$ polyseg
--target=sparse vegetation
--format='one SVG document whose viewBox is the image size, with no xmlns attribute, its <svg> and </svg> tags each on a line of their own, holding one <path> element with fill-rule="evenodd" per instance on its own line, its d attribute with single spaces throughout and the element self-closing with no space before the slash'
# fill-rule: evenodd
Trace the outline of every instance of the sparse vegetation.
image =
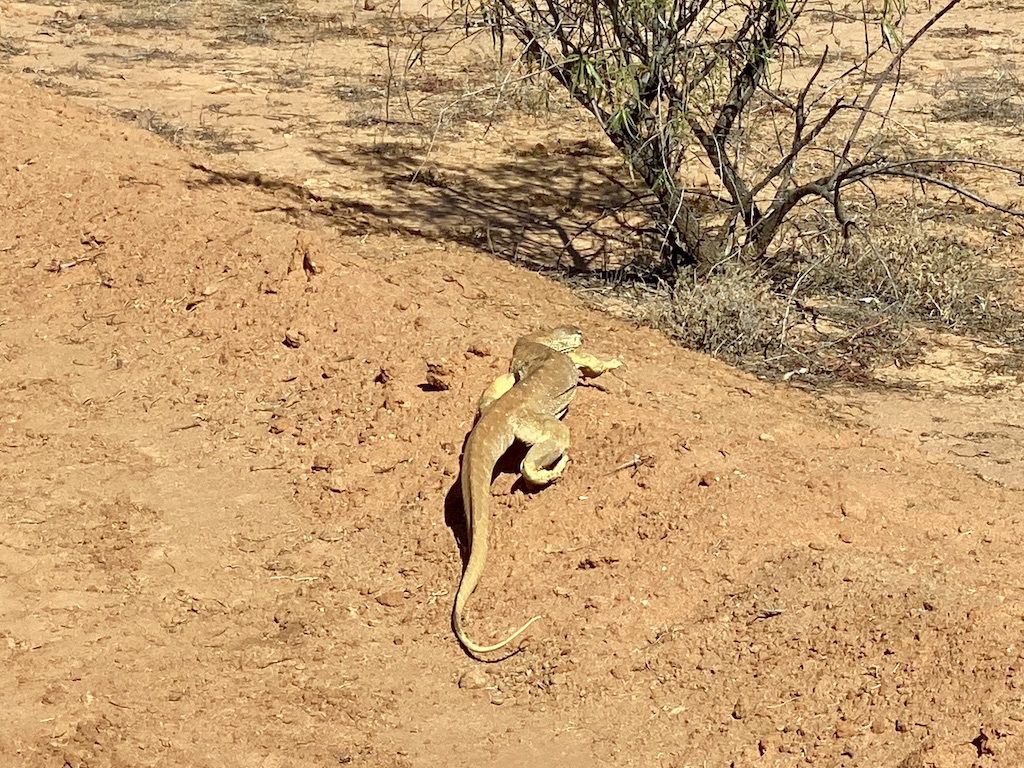
<svg viewBox="0 0 1024 768">
<path fill-rule="evenodd" d="M 23 46 L 8 38 L 0 36 L 0 58 L 23 55 L 28 50 Z"/>
<path fill-rule="evenodd" d="M 977 122 L 1018 128 L 1024 120 L 1024 86 L 1011 65 L 1004 63 L 983 76 L 954 76 L 943 79 L 932 89 L 937 101 L 933 113 L 937 120 L 948 121 Z"/>
<path fill-rule="evenodd" d="M 761 354 L 778 337 L 784 314 L 783 302 L 771 291 L 766 282 L 748 267 L 731 263 L 699 279 L 695 272 L 680 274 L 671 293 L 670 311 L 663 321 L 672 335 L 690 347 L 705 350 L 716 356 L 730 360 L 738 360 Z"/>
<path fill-rule="evenodd" d="M 1011 216 L 1024 215 L 972 191 L 969 171 L 1020 173 L 1014 169 L 955 153 L 930 155 L 914 149 L 894 127 L 888 113 L 901 86 L 904 58 L 960 0 L 951 0 L 913 30 L 903 32 L 903 6 L 888 3 L 879 11 L 761 0 L 739 3 L 723 0 L 698 4 L 556 0 L 543 6 L 506 0 L 480 0 L 457 6 L 470 27 L 488 30 L 502 48 L 514 39 L 518 64 L 555 82 L 590 113 L 620 153 L 650 203 L 646 209 L 660 236 L 654 256 L 642 254 L 634 261 L 659 281 L 668 300 L 658 302 L 657 321 L 686 343 L 717 355 L 772 368 L 835 372 L 834 350 L 844 349 L 866 369 L 887 355 L 905 360 L 914 352 L 916 328 L 934 327 L 956 332 L 997 334 L 1018 317 L 983 255 L 956 234 L 925 225 L 910 205 L 898 211 L 890 204 L 899 181 L 937 190 Z M 1020 123 L 1019 87 L 1008 67 L 986 81 L 951 81 L 936 89 L 938 118 Z M 827 45 L 808 44 L 801 35 L 809 22 L 858 23 L 865 45 L 837 56 Z M 812 237 L 800 236 L 801 222 L 813 222 Z M 914 205 L 940 204 L 925 193 Z M 711 176 L 711 188 L 697 182 Z"/>
<path fill-rule="evenodd" d="M 962 163 L 962 157 L 890 157 L 875 138 L 886 134 L 887 108 L 899 87 L 903 59 L 914 45 L 960 1 L 950 0 L 905 40 L 901 37 L 902 7 L 886 2 L 880 15 L 866 6 L 851 19 L 863 28 L 865 48 L 845 71 L 828 71 L 829 46 L 810 46 L 800 40 L 805 14 L 822 14 L 822 6 L 799 2 L 717 0 L 694 5 L 667 0 L 625 2 L 556 0 L 544 6 L 510 0 L 478 0 L 458 7 L 469 17 L 482 19 L 502 46 L 506 35 L 517 40 L 521 61 L 558 82 L 574 100 L 590 112 L 655 202 L 651 215 L 662 233 L 661 274 L 670 276 L 684 265 L 695 264 L 703 273 L 726 257 L 750 264 L 766 258 L 797 206 L 817 202 L 846 232 L 853 222 L 845 199 L 849 188 L 887 177 L 947 187 L 984 204 L 985 200 L 934 176 L 941 168 Z M 699 165 L 717 180 L 717 188 L 703 193 L 689 180 Z"/>
<path fill-rule="evenodd" d="M 789 244 L 773 263 L 755 268 L 730 259 L 703 275 L 694 268 L 681 271 L 673 285 L 644 286 L 635 282 L 621 283 L 612 295 L 636 307 L 630 314 L 663 330 L 686 345 L 776 377 L 798 373 L 802 379 L 817 382 L 871 382 L 878 365 L 904 367 L 918 359 L 928 332 L 946 332 L 968 336 L 1007 350 L 1023 341 L 1024 314 L 1013 302 L 1010 279 L 987 259 L 988 248 L 971 243 L 937 216 L 938 210 L 907 202 L 864 214 L 870 225 L 846 237 L 834 226 L 821 229 L 821 219 L 803 221 L 804 233 L 792 232 Z M 1000 366 L 1009 358 L 1000 352 Z"/>
<path fill-rule="evenodd" d="M 120 9 L 115 13 L 98 17 L 102 24 L 112 31 L 125 30 L 152 30 L 173 31 L 183 29 L 188 24 L 187 4 L 177 3 L 155 2 L 147 0 L 143 2 L 119 3 Z"/>
<path fill-rule="evenodd" d="M 805 281 L 805 291 L 823 293 L 878 308 L 880 312 L 904 316 L 910 320 L 956 332 L 998 332 L 1021 318 L 1014 312 L 1006 290 L 1007 276 L 998 272 L 986 258 L 986 248 L 968 244 L 963 237 L 926 220 L 919 206 L 903 203 L 875 213 L 870 229 L 859 232 L 844 242 L 835 232 L 809 245 L 815 262 Z"/>
<path fill-rule="evenodd" d="M 135 123 L 140 127 L 163 138 L 167 141 L 178 146 L 184 146 L 191 142 L 201 144 L 209 151 L 216 153 L 235 153 L 252 146 L 251 141 L 236 138 L 226 131 L 203 125 L 193 127 L 171 120 L 152 110 L 120 110 L 115 113 L 124 120 Z"/>
</svg>

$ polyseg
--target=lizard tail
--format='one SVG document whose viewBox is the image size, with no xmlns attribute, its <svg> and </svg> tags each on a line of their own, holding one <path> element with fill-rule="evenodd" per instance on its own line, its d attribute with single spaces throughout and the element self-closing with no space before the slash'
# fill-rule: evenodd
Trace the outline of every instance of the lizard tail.
<svg viewBox="0 0 1024 768">
<path fill-rule="evenodd" d="M 489 505 L 491 472 L 498 457 L 512 444 L 511 434 L 506 441 L 497 441 L 492 445 L 484 445 L 482 450 L 476 447 L 474 431 L 466 448 L 462 474 L 462 492 L 469 538 L 469 556 L 455 596 L 452 614 L 452 628 L 460 644 L 473 656 L 499 651 L 522 635 L 541 616 L 535 616 L 502 641 L 491 645 L 480 645 L 469 638 L 462 625 L 466 603 L 480 581 L 489 549 L 489 532 L 490 524 Z"/>
<path fill-rule="evenodd" d="M 480 645 L 471 640 L 466 634 L 461 624 L 462 620 L 460 612 L 456 610 L 453 614 L 452 621 L 454 633 L 462 646 L 473 655 L 485 654 L 501 650 L 521 636 L 532 624 L 542 617 L 538 615 L 533 617 L 502 641 L 491 645 Z"/>
<path fill-rule="evenodd" d="M 468 637 L 462 624 L 466 603 L 478 584 L 488 550 L 487 531 L 489 521 L 486 515 L 476 517 L 473 536 L 475 542 L 461 582 L 457 590 L 454 602 L 452 616 L 452 628 L 460 644 L 474 656 L 499 651 L 522 635 L 541 616 L 535 616 L 531 618 L 517 630 L 500 642 L 490 645 L 482 645 L 475 642 Z"/>
</svg>

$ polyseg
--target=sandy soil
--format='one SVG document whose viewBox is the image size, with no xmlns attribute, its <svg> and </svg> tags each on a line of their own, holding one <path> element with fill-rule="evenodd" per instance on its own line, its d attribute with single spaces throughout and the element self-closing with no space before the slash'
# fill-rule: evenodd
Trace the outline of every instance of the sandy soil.
<svg viewBox="0 0 1024 768">
<path fill-rule="evenodd" d="M 23 766 L 429 766 L 454 762 L 485 766 L 1016 766 L 1024 759 L 1021 547 L 1024 542 L 1024 497 L 1018 489 L 981 478 L 995 465 L 1019 480 L 1019 387 L 988 412 L 887 400 L 837 407 L 808 394 L 756 380 L 587 307 L 569 291 L 456 238 L 427 239 L 398 226 L 384 232 L 365 205 L 374 182 L 352 170 L 344 195 L 311 200 L 308 183 L 254 186 L 215 172 L 222 159 L 176 148 L 152 133 L 40 87 L 21 74 L 0 77 L 0 337 L 0 558 L 0 764 Z M 567 419 L 573 434 L 572 462 L 562 481 L 537 494 L 524 493 L 506 471 L 495 481 L 493 557 L 469 612 L 469 627 L 478 638 L 497 637 L 537 612 L 524 652 L 498 665 L 479 665 L 461 653 L 449 630 L 450 600 L 459 575 L 457 463 L 478 394 L 504 366 L 516 335 L 552 321 L 579 323 L 595 352 L 620 356 L 625 367 L 582 390 Z M 1004 449 L 963 470 L 948 448 L 999 420 Z M 14 4 L 10 16 L 61 20 L 52 7 Z M 58 35 L 83 34 L 75 13 Z M 428 365 L 446 387 L 428 386 Z"/>
</svg>

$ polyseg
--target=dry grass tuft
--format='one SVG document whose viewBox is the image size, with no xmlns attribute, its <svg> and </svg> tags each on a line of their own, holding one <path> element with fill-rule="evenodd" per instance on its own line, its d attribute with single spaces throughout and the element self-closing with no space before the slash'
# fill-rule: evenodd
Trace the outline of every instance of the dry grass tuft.
<svg viewBox="0 0 1024 768">
<path fill-rule="evenodd" d="M 969 244 L 933 211 L 908 202 L 864 214 L 865 226 L 845 242 L 837 227 L 824 231 L 810 227 L 775 254 L 771 266 L 728 263 L 699 281 L 692 272 L 682 276 L 675 286 L 624 285 L 612 293 L 610 306 L 633 305 L 625 314 L 659 328 L 686 345 L 773 378 L 798 374 L 801 380 L 816 384 L 879 384 L 875 371 L 888 366 L 905 367 L 919 359 L 930 331 L 947 332 L 990 342 L 1003 350 L 1021 344 L 1024 314 L 1012 303 L 1008 277 L 993 266 L 987 249 Z M 1001 366 L 1018 359 L 1001 355 Z"/>
<path fill-rule="evenodd" d="M 11 39 L 6 37 L 0 36 L 0 58 L 7 58 L 7 57 L 24 55 L 28 49 Z"/>
<path fill-rule="evenodd" d="M 803 280 L 804 290 L 865 305 L 872 305 L 891 315 L 953 332 L 997 332 L 1013 323 L 1017 315 L 1005 291 L 1006 277 L 991 265 L 984 248 L 970 245 L 954 233 L 946 231 L 924 217 L 917 206 L 900 204 L 876 215 L 869 228 L 854 235 L 848 243 L 842 243 L 837 233 L 810 244 L 814 266 Z"/>
<path fill-rule="evenodd" d="M 692 273 L 680 277 L 671 294 L 670 311 L 662 322 L 671 335 L 687 345 L 734 362 L 753 355 L 760 356 L 779 336 L 784 310 L 783 303 L 763 277 L 740 265 L 727 265 L 698 281 Z"/>
<path fill-rule="evenodd" d="M 1013 127 L 1019 126 L 1024 119 L 1024 85 L 1010 64 L 1003 63 L 986 76 L 956 75 L 942 80 L 933 87 L 933 94 L 937 101 L 933 111 L 934 118 L 941 121 L 973 122 Z"/>
</svg>

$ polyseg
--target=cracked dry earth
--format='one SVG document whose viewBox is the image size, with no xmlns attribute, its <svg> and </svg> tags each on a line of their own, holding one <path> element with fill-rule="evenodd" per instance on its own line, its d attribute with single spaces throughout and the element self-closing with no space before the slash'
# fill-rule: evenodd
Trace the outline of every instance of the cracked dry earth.
<svg viewBox="0 0 1024 768">
<path fill-rule="evenodd" d="M 1024 656 L 1020 554 L 1024 532 L 1021 492 L 992 485 L 914 444 L 841 420 L 808 394 L 762 382 L 585 307 L 564 288 L 464 247 L 400 236 L 348 235 L 279 192 L 220 182 L 160 139 L 9 76 L 0 82 L 0 268 L 5 289 L 0 295 L 0 764 L 7 766 L 587 766 L 1017 766 L 1024 757 Z M 567 418 L 573 437 L 572 461 L 562 481 L 537 494 L 524 494 L 506 471 L 495 480 L 493 554 L 467 619 L 475 637 L 496 637 L 538 612 L 524 652 L 501 664 L 479 665 L 462 654 L 449 630 L 449 610 L 461 564 L 455 537 L 458 459 L 478 393 L 505 367 L 514 337 L 541 324 L 581 324 L 594 352 L 620 356 L 625 367 L 582 390 Z"/>
</svg>

